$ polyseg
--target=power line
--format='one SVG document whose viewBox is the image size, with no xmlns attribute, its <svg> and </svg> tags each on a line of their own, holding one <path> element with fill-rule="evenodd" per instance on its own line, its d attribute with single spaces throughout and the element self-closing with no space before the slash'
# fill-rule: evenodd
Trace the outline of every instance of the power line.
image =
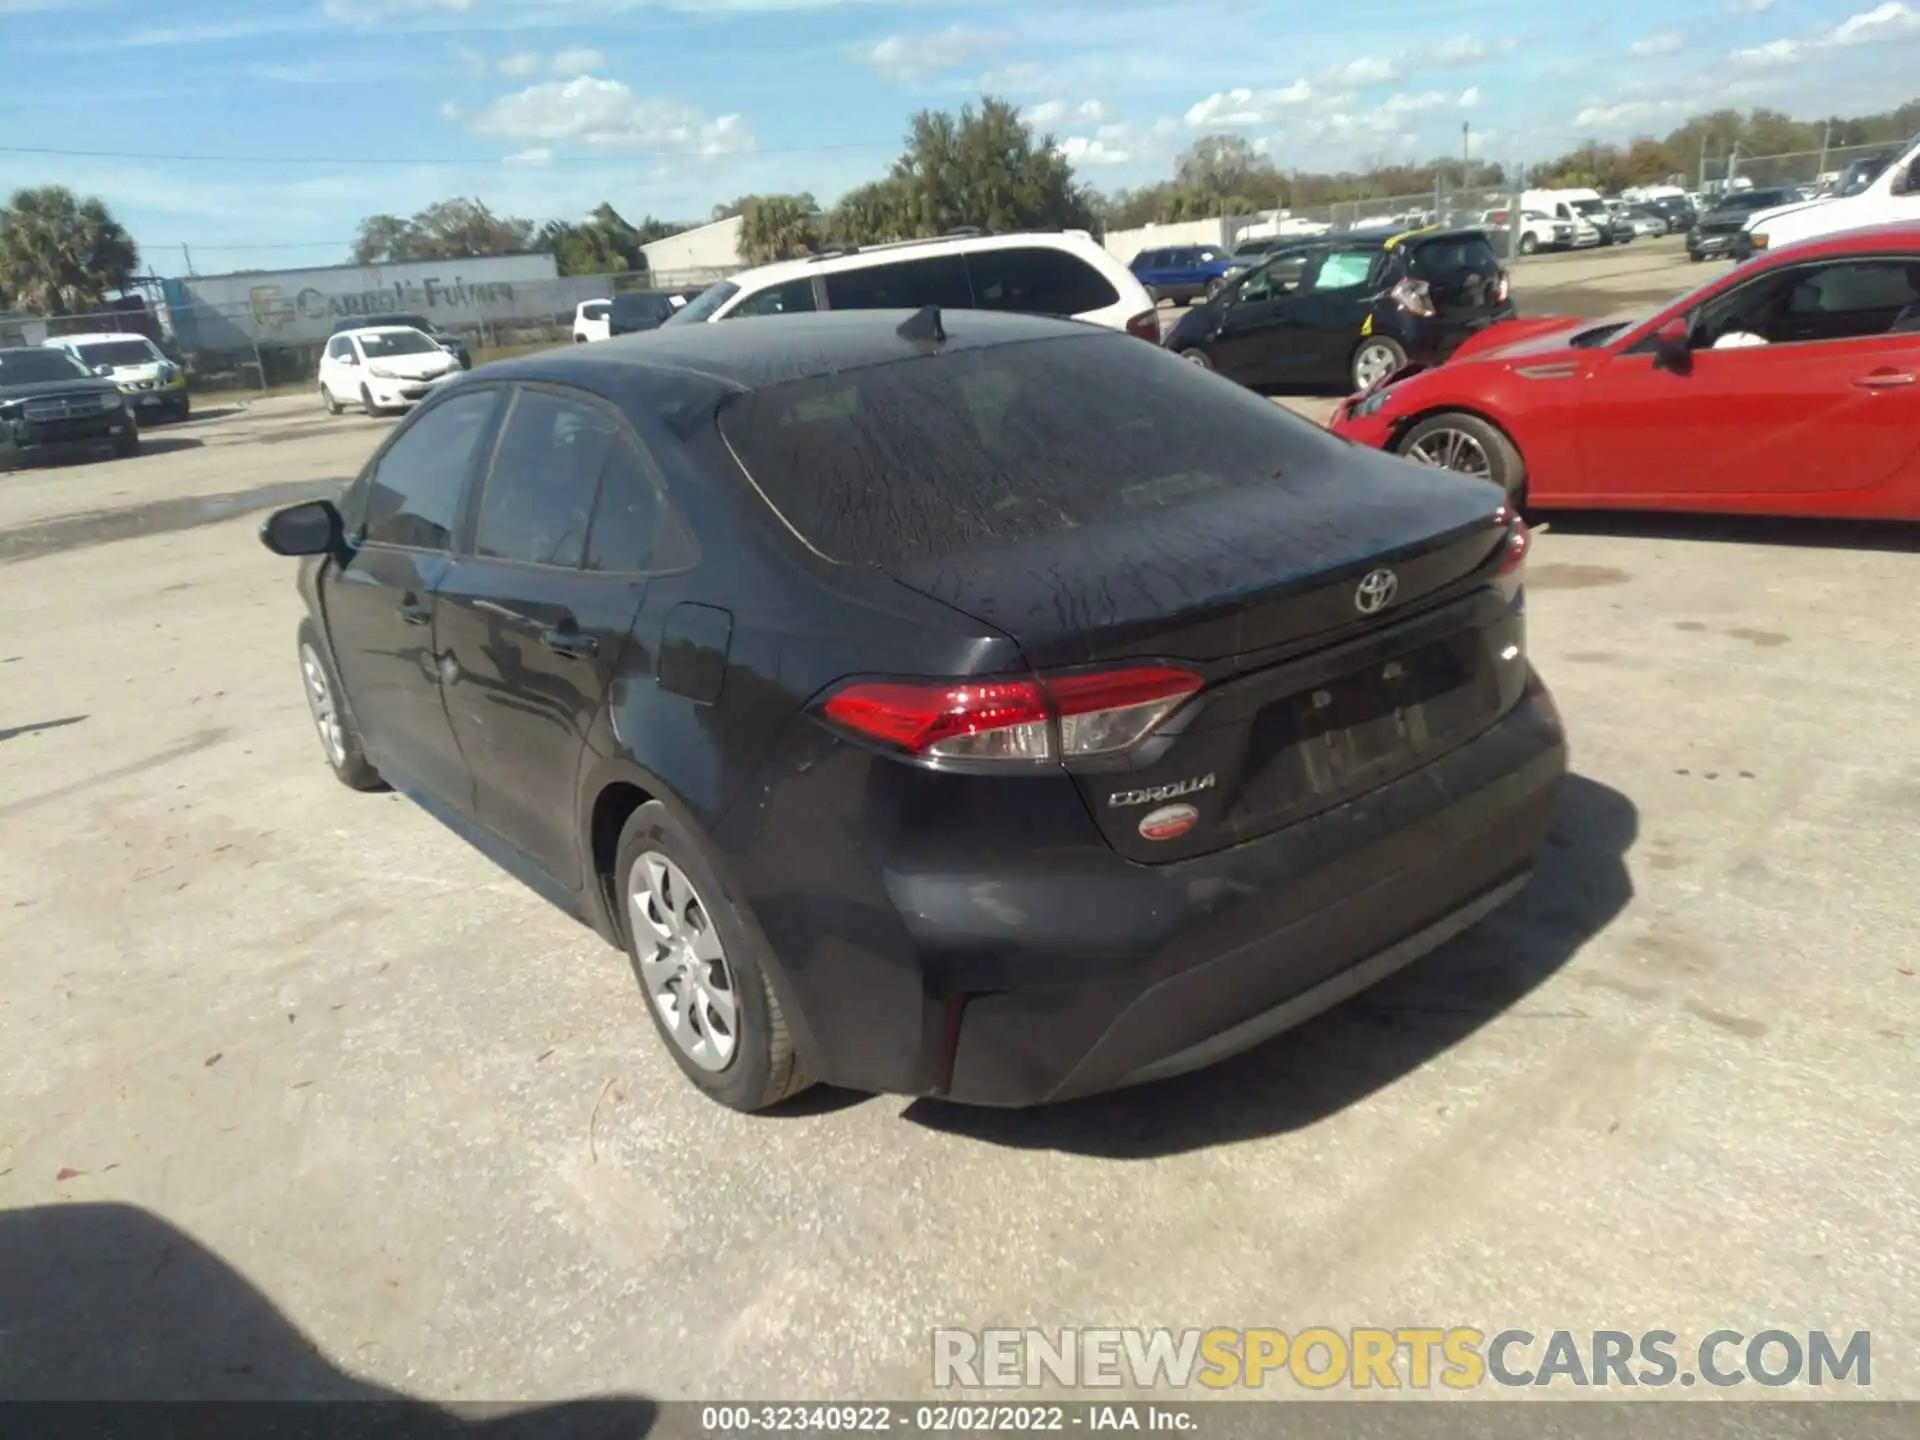
<svg viewBox="0 0 1920 1440">
<path fill-rule="evenodd" d="M 75 159 L 135 160 L 153 162 L 293 166 L 325 165 L 444 166 L 491 166 L 509 164 L 509 157 L 279 156 L 148 152 L 0 145 L 0 153 Z M 541 164 L 590 164 L 603 166 L 626 160 L 657 159 L 708 159 L 725 158 L 681 150 L 623 150 L 605 155 L 548 155 Z M 727 153 L 743 158 L 774 155 L 795 155 L 899 148 L 899 140 L 851 142 L 809 146 L 757 148 Z"/>
</svg>

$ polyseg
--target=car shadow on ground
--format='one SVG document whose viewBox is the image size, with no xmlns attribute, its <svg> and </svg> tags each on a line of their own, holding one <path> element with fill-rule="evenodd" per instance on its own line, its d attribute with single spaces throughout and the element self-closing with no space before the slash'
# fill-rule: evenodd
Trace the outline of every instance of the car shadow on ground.
<svg viewBox="0 0 1920 1440">
<path fill-rule="evenodd" d="M 1920 552 L 1920 524 L 1903 521 L 1839 520 L 1733 515 L 1715 515 L 1603 511 L 1552 511 L 1539 514 L 1538 522 L 1561 534 L 1641 539 L 1657 539 L 1911 553 Z"/>
<path fill-rule="evenodd" d="M 513 1410 L 478 1403 L 458 1413 L 360 1379 L 335 1367 L 258 1289 L 196 1240 L 146 1210 L 122 1204 L 62 1204 L 0 1212 L 0 1395 L 20 1433 L 204 1434 L 224 1430 L 292 1435 L 528 1437 L 556 1440 L 645 1436 L 658 1416 L 654 1402 L 636 1397 L 615 1397 Z M 251 1411 L 252 1424 L 213 1424 L 218 1415 L 186 1407 L 171 1420 L 152 1401 L 309 1402 L 279 1415 Z M 15 1402 L 63 1402 L 47 1416 L 58 1423 L 41 1430 Z M 101 1425 L 84 1425 L 89 1407 L 68 1402 L 95 1402 Z"/>
<path fill-rule="evenodd" d="M 141 455 L 154 455 L 170 453 L 204 447 L 205 442 L 201 437 L 162 432 L 142 431 L 141 436 Z"/>
<path fill-rule="evenodd" d="M 1572 775 L 1563 790 L 1559 813 L 1527 889 L 1490 918 L 1404 971 L 1316 1020 L 1220 1065 L 1172 1080 L 1054 1106 L 1023 1110 L 984 1109 L 922 1099 L 907 1107 L 905 1117 L 929 1128 L 1010 1147 L 1056 1150 L 1112 1159 L 1148 1159 L 1301 1129 L 1352 1105 L 1440 1054 L 1520 1002 L 1620 914 L 1634 893 L 1624 859 L 1638 834 L 1638 812 L 1628 797 L 1591 779 Z"/>
<path fill-rule="evenodd" d="M 27 723 L 10 727 L 0 726 L 0 742 L 37 734 L 81 723 L 90 717 L 83 714 Z"/>
</svg>

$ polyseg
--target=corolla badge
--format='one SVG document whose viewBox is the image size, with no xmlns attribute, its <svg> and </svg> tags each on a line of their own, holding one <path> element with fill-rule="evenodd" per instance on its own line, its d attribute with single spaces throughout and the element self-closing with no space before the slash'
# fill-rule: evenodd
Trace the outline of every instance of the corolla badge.
<svg viewBox="0 0 1920 1440">
<path fill-rule="evenodd" d="M 1394 597 L 1398 586 L 1398 578 L 1391 569 L 1379 568 L 1370 572 L 1359 582 L 1354 597 L 1354 602 L 1360 613 L 1370 615 L 1382 610 Z"/>
<path fill-rule="evenodd" d="M 1217 775 L 1208 772 L 1205 776 L 1154 787 L 1116 792 L 1110 795 L 1108 803 L 1111 808 L 1123 808 L 1160 803 L 1213 788 L 1217 783 Z"/>
</svg>

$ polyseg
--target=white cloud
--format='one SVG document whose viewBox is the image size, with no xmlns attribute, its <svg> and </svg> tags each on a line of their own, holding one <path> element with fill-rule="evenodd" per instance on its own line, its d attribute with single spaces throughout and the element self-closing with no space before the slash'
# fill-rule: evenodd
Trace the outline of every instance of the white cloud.
<svg viewBox="0 0 1920 1440">
<path fill-rule="evenodd" d="M 916 35 L 889 35 L 874 45 L 861 57 L 888 78 L 909 81 L 952 70 L 997 52 L 1004 47 L 1007 37 L 1003 32 L 983 30 L 957 23 L 944 30 Z"/>
<path fill-rule="evenodd" d="M 462 107 L 456 102 L 449 100 L 442 103 L 439 109 L 439 113 L 442 119 L 451 122 L 456 122 L 464 118 L 465 113 Z"/>
<path fill-rule="evenodd" d="M 1087 100 L 1081 104 L 1078 110 L 1078 114 L 1081 118 L 1096 122 L 1103 120 L 1106 114 L 1106 108 L 1099 100 Z"/>
<path fill-rule="evenodd" d="M 620 82 L 583 76 L 569 81 L 542 83 L 497 99 L 476 116 L 472 125 L 477 134 L 515 139 L 548 142 L 572 142 L 601 150 L 711 156 L 753 150 L 754 139 L 744 119 L 736 113 L 712 118 L 674 99 L 643 98 Z"/>
<path fill-rule="evenodd" d="M 1647 58 L 1674 55 L 1684 48 L 1685 36 L 1682 32 L 1670 30 L 1649 35 L 1633 42 L 1628 48 L 1629 55 L 1641 58 Z"/>
<path fill-rule="evenodd" d="M 1431 90 L 1418 93 L 1397 93 L 1391 96 L 1377 108 L 1384 118 L 1396 119 L 1407 115 L 1423 113 L 1448 106 L 1454 99 L 1446 92 Z"/>
<path fill-rule="evenodd" d="M 352 24 L 369 24 L 390 18 L 423 13 L 464 14 L 472 9 L 474 0 L 323 0 L 322 11 L 326 18 Z"/>
<path fill-rule="evenodd" d="M 1271 122 L 1284 112 L 1311 99 L 1314 94 L 1313 87 L 1303 78 L 1283 88 L 1258 91 L 1244 87 L 1213 94 L 1191 106 L 1185 113 L 1186 124 L 1193 127 L 1251 125 Z"/>
<path fill-rule="evenodd" d="M 1458 101 L 1460 107 L 1466 109 L 1476 108 L 1480 104 L 1482 96 L 1479 86 L 1470 86 L 1460 94 Z"/>
<path fill-rule="evenodd" d="M 1179 123 L 1171 118 L 1161 118 L 1148 125 L 1113 123 L 1099 125 L 1089 134 L 1067 136 L 1056 142 L 1055 151 L 1074 164 L 1090 167 L 1112 166 L 1147 161 L 1162 161 L 1169 158 L 1180 131 Z"/>
<path fill-rule="evenodd" d="M 1730 13 L 1746 13 L 1755 14 L 1764 13 L 1772 8 L 1776 0 L 1727 0 L 1726 10 Z"/>
<path fill-rule="evenodd" d="M 1647 119 L 1656 116 L 1685 112 L 1698 107 L 1694 101 L 1674 99 L 1662 100 L 1632 100 L 1586 106 L 1579 111 L 1575 118 L 1575 125 L 1581 127 L 1618 125 Z"/>
<path fill-rule="evenodd" d="M 1073 164 L 1094 167 L 1126 164 L 1136 158 L 1123 137 L 1096 136 L 1070 136 L 1062 138 L 1056 145 L 1056 151 Z"/>
<path fill-rule="evenodd" d="M 1809 38 L 1782 38 L 1735 52 L 1735 60 L 1745 64 L 1763 66 L 1785 65 L 1800 59 L 1809 53 L 1920 35 L 1920 9 L 1904 0 L 1885 0 L 1872 9 L 1854 14 L 1830 30 Z"/>
<path fill-rule="evenodd" d="M 505 56 L 496 63 L 500 74 L 512 77 L 526 77 L 537 73 L 542 67 L 542 57 L 535 52 L 524 51 Z"/>
<path fill-rule="evenodd" d="M 1460 34 L 1449 38 L 1430 48 L 1409 53 L 1404 59 L 1410 68 L 1440 69 L 1462 68 L 1512 53 L 1517 47 L 1517 41 L 1510 38 L 1488 41 L 1469 34 Z"/>
<path fill-rule="evenodd" d="M 590 47 L 571 47 L 560 50 L 552 58 L 551 67 L 554 72 L 567 75 L 579 74 L 604 68 L 607 61 L 602 53 Z"/>
<path fill-rule="evenodd" d="M 519 168 L 539 168 L 551 165 L 553 158 L 553 151 L 546 147 L 536 147 L 505 156 L 501 162 L 506 165 Z"/>
<path fill-rule="evenodd" d="M 463 44 L 455 44 L 452 48 L 455 55 L 470 76 L 477 78 L 484 77 L 489 71 L 489 63 L 485 55 L 474 47 Z"/>
<path fill-rule="evenodd" d="M 1387 83 L 1398 80 L 1403 72 L 1399 61 L 1384 57 L 1364 56 L 1328 71 L 1328 79 L 1339 84 L 1359 86 Z"/>
<path fill-rule="evenodd" d="M 1031 127 L 1044 130 L 1057 124 L 1066 117 L 1069 109 L 1068 103 L 1063 100 L 1050 100 L 1033 106 L 1022 112 L 1021 119 Z"/>
</svg>

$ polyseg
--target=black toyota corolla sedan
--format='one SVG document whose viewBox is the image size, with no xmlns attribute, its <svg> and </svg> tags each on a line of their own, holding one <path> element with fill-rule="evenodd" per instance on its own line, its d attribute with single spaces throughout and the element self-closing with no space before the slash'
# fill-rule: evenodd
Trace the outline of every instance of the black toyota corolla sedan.
<svg viewBox="0 0 1920 1440">
<path fill-rule="evenodd" d="M 815 1081 L 1005 1106 L 1050 1101 L 1193 1069 L 1263 1040 L 1410 962 L 1516 893 L 1550 824 L 1566 757 L 1559 719 L 1525 655 L 1521 578 L 1528 533 L 1493 487 L 1354 446 L 1136 338 L 1050 318 L 934 310 L 815 315 L 676 328 L 490 366 L 450 383 L 400 425 L 340 499 L 281 510 L 262 529 L 269 549 L 303 557 L 298 657 L 327 761 L 347 785 L 403 791 L 549 899 L 628 952 L 654 1021 L 680 1068 L 715 1100 L 748 1110 Z"/>
</svg>

